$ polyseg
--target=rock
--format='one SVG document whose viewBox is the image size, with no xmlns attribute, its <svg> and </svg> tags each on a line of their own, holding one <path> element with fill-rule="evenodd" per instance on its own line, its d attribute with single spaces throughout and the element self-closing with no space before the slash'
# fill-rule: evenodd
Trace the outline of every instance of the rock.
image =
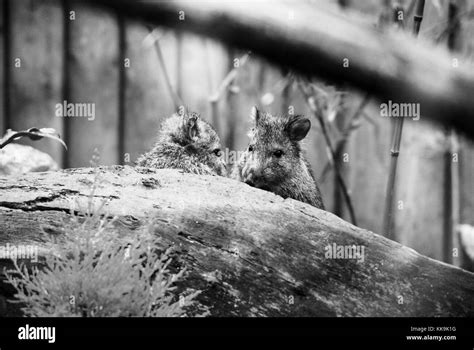
<svg viewBox="0 0 474 350">
<path fill-rule="evenodd" d="M 11 143 L 0 150 L 0 176 L 13 175 L 19 175 L 31 172 L 38 172 L 59 170 L 58 164 L 53 160 L 51 156 L 30 146 Z"/>
</svg>

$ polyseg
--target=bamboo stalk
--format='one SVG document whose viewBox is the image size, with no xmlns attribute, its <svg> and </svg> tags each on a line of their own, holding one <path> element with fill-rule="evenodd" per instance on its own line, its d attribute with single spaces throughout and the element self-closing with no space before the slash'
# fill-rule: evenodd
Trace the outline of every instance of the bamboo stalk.
<svg viewBox="0 0 474 350">
<path fill-rule="evenodd" d="M 414 29 L 413 31 L 415 36 L 419 36 L 418 35 L 423 17 L 424 8 L 425 4 L 425 0 L 418 0 L 416 6 L 416 8 L 414 16 Z"/>
<path fill-rule="evenodd" d="M 387 183 L 386 200 L 384 216 L 383 231 L 388 239 L 396 240 L 396 236 L 393 229 L 393 215 L 394 217 L 393 207 L 395 188 L 395 183 L 401 139 L 403 127 L 403 118 L 399 118 L 395 120 L 395 122 L 392 137 L 391 156 L 391 160 L 390 164 L 388 181 Z"/>
<path fill-rule="evenodd" d="M 445 193 L 444 197 L 445 201 L 444 205 L 445 211 L 443 237 L 443 250 L 442 254 L 444 262 L 453 263 L 453 251 L 456 227 L 459 223 L 460 217 L 460 195 L 459 180 L 460 176 L 459 171 L 459 153 L 458 156 L 458 162 L 453 162 L 453 155 L 459 152 L 459 147 L 456 133 L 453 128 L 447 127 L 445 132 L 447 143 L 447 148 L 445 154 Z M 456 1 L 450 0 L 448 7 L 448 38 L 447 43 L 448 49 L 452 52 L 457 50 L 460 30 L 459 4 Z"/>
<path fill-rule="evenodd" d="M 397 240 L 396 234 L 393 229 L 394 213 L 393 209 L 395 188 L 396 175 L 398 162 L 398 158 L 400 151 L 400 147 L 403 128 L 404 118 L 400 117 L 395 119 L 394 129 L 392 137 L 391 158 L 388 181 L 387 183 L 386 198 L 383 227 L 383 231 L 389 239 Z M 416 8 L 414 18 L 413 35 L 418 36 L 419 31 L 423 17 L 424 6 L 425 2 L 424 0 L 417 0 Z"/>
</svg>

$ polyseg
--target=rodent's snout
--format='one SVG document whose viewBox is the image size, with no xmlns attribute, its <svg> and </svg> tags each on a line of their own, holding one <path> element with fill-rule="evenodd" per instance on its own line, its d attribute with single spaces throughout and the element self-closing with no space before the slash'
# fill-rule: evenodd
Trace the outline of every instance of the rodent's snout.
<svg viewBox="0 0 474 350">
<path fill-rule="evenodd" d="M 255 185 L 253 181 L 248 179 L 247 178 L 244 182 L 248 185 L 252 187 L 255 187 Z"/>
<path fill-rule="evenodd" d="M 253 187 L 261 189 L 268 190 L 268 180 L 264 170 L 258 162 L 252 161 L 249 158 L 242 170 L 242 178 L 243 182 Z"/>
<path fill-rule="evenodd" d="M 258 187 L 258 184 L 262 182 L 261 180 L 262 180 L 255 172 L 253 169 L 246 169 L 249 171 L 244 172 L 243 176 L 244 182 L 250 186 L 254 187 Z"/>
<path fill-rule="evenodd" d="M 262 176 L 260 176 L 253 171 L 249 171 L 251 172 L 247 172 L 246 176 L 244 176 L 244 182 L 250 186 L 264 190 L 265 190 L 269 191 L 270 189 L 265 178 Z"/>
<path fill-rule="evenodd" d="M 243 179 L 245 183 L 253 187 L 255 187 L 254 178 L 254 172 L 251 170 L 245 169 L 243 172 Z"/>
</svg>

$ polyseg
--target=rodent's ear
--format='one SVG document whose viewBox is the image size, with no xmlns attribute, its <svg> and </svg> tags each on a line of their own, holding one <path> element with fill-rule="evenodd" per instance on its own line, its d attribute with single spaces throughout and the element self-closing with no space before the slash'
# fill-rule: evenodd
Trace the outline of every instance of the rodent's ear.
<svg viewBox="0 0 474 350">
<path fill-rule="evenodd" d="M 253 120 L 256 125 L 260 116 L 260 112 L 258 110 L 256 106 L 253 106 L 251 110 L 250 116 L 251 120 Z"/>
<path fill-rule="evenodd" d="M 295 115 L 290 118 L 285 128 L 291 141 L 299 141 L 305 138 L 311 127 L 311 123 L 309 119 L 303 116 L 299 115 Z"/>
<path fill-rule="evenodd" d="M 183 118 L 183 125 L 185 132 L 189 139 L 193 140 L 194 138 L 198 136 L 199 132 L 198 125 L 198 115 L 193 113 L 189 115 L 185 115 Z"/>
</svg>

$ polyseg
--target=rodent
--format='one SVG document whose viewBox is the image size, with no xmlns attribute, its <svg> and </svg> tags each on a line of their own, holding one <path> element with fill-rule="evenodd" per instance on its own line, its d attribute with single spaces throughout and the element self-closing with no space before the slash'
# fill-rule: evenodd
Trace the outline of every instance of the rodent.
<svg viewBox="0 0 474 350">
<path fill-rule="evenodd" d="M 299 141 L 305 138 L 311 127 L 311 120 L 299 115 L 277 117 L 265 112 L 261 112 L 254 106 L 250 116 L 254 124 L 248 135 L 250 139 L 249 146 L 243 153 L 237 164 L 232 169 L 231 177 L 255 187 L 272 192 L 285 198 L 292 198 L 312 205 L 323 210 L 324 206 L 319 188 L 314 177 L 309 164 L 304 155 Z"/>
<path fill-rule="evenodd" d="M 180 115 L 176 113 L 163 121 L 156 142 L 151 150 L 140 156 L 136 162 L 137 166 L 153 168 L 165 168 L 180 169 L 188 173 L 207 175 L 212 175 L 227 176 L 226 166 L 222 156 L 220 140 L 215 130 L 209 123 L 202 119 L 198 113 L 192 112 L 185 112 Z"/>
</svg>

